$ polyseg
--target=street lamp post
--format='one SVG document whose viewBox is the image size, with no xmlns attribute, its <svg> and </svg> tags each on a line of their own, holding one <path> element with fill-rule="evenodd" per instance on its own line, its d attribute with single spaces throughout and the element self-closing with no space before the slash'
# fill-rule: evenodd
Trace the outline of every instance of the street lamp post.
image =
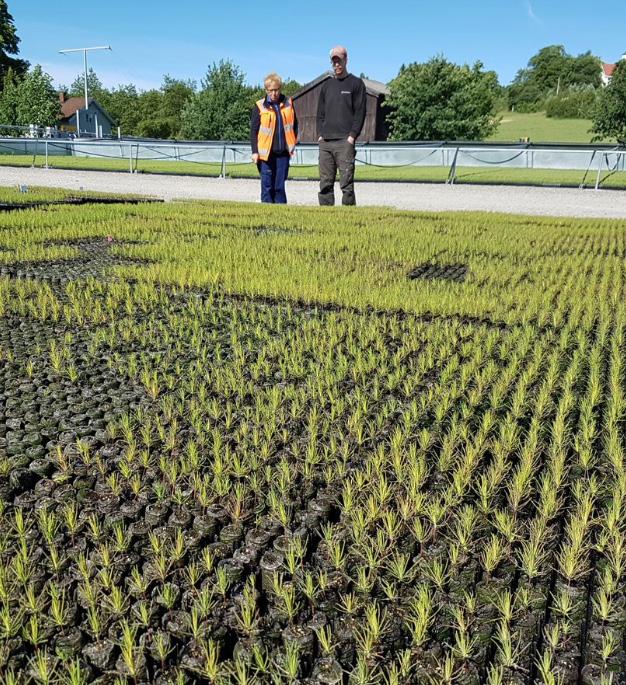
<svg viewBox="0 0 626 685">
<path fill-rule="evenodd" d="M 89 109 L 88 96 L 88 89 L 87 80 L 88 76 L 87 57 L 87 51 L 104 50 L 111 50 L 111 46 L 96 46 L 94 47 L 68 49 L 59 50 L 60 53 L 65 54 L 73 52 L 83 52 L 84 56 L 84 87 L 85 109 Z M 77 131 L 80 136 L 80 132 L 78 129 L 78 121 L 77 123 Z"/>
</svg>

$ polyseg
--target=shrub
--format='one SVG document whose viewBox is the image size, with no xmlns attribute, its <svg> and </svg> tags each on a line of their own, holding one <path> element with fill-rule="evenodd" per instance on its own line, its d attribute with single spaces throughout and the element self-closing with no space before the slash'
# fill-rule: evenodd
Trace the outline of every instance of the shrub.
<svg viewBox="0 0 626 685">
<path fill-rule="evenodd" d="M 571 88 L 562 95 L 551 97 L 546 100 L 545 107 L 547 117 L 554 118 L 569 118 L 588 119 L 592 117 L 598 96 L 596 89 L 590 88 Z"/>
</svg>

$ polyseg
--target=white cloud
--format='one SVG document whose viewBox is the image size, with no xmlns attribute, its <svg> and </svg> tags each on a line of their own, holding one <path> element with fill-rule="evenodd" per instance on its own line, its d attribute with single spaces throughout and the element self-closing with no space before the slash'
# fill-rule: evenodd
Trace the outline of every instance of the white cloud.
<svg viewBox="0 0 626 685">
<path fill-rule="evenodd" d="M 530 19 L 534 22 L 540 25 L 542 24 L 542 22 L 539 17 L 535 14 L 531 0 L 527 0 L 526 4 L 527 8 L 527 13 Z"/>
</svg>

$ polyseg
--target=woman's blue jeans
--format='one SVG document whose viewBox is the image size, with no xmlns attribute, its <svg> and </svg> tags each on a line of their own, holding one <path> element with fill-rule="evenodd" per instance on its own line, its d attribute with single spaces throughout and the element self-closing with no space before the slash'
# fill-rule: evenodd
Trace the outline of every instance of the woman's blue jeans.
<svg viewBox="0 0 626 685">
<path fill-rule="evenodd" d="M 272 153 L 267 161 L 259 160 L 258 166 L 261 178 L 261 202 L 268 203 L 287 204 L 287 199 L 285 189 L 285 185 L 288 175 L 290 160 L 290 155 L 273 155 Z"/>
</svg>

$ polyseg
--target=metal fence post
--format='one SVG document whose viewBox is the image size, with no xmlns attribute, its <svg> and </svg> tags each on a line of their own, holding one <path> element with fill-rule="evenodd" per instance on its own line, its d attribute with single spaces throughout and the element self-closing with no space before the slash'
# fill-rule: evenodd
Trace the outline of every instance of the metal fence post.
<svg viewBox="0 0 626 685">
<path fill-rule="evenodd" d="M 579 186 L 579 189 L 584 189 L 585 185 L 586 178 L 592 165 L 592 164 L 597 152 L 597 150 L 593 150 L 591 157 Z"/>
<path fill-rule="evenodd" d="M 446 183 L 447 184 L 453 185 L 456 177 L 456 171 L 457 159 L 459 151 L 459 147 L 457 147 L 454 156 L 452 164 L 447 178 Z"/>
<path fill-rule="evenodd" d="M 45 148 L 45 163 L 44 168 L 48 169 L 49 168 L 48 163 L 48 141 L 46 138 L 44 142 Z"/>
<path fill-rule="evenodd" d="M 602 160 L 606 153 L 601 153 L 599 157 L 599 161 L 597 174 L 595 186 L 595 191 L 599 190 L 601 172 L 602 168 Z"/>
<path fill-rule="evenodd" d="M 132 156 L 132 144 L 129 144 L 129 173 L 132 173 L 133 171 Z"/>
<path fill-rule="evenodd" d="M 226 166 L 226 145 L 224 145 L 223 148 L 221 165 L 220 178 L 225 178 Z"/>
</svg>

